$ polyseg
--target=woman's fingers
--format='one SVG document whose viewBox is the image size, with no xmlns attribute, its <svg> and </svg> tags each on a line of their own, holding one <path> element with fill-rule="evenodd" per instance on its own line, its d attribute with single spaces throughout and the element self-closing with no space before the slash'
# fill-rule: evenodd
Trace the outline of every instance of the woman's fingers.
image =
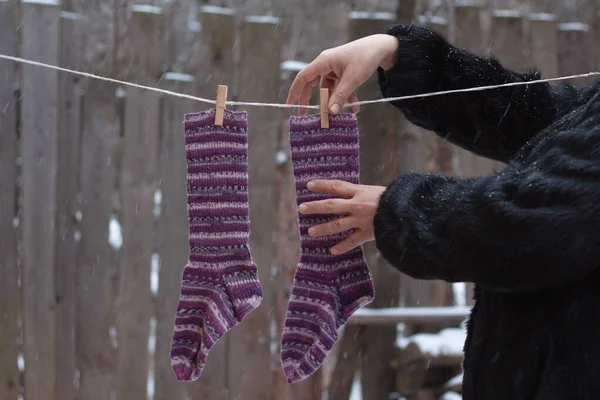
<svg viewBox="0 0 600 400">
<path fill-rule="evenodd" d="M 338 78 L 334 73 L 330 73 L 326 75 L 321 77 L 320 87 L 322 88 L 326 88 L 329 90 L 329 94 L 331 94 L 335 88 Z"/>
<path fill-rule="evenodd" d="M 286 102 L 286 104 L 294 104 L 299 101 L 300 97 L 305 91 L 307 86 L 311 88 L 315 85 L 310 85 L 322 76 L 324 76 L 332 72 L 328 61 L 323 56 L 319 56 L 299 72 L 296 76 L 290 88 Z"/>
<path fill-rule="evenodd" d="M 349 214 L 352 207 L 351 201 L 344 199 L 328 199 L 322 200 L 309 202 L 301 204 L 298 208 L 298 210 L 301 214 L 305 214 L 309 215 L 314 214 L 327 214 L 344 215 Z"/>
<path fill-rule="evenodd" d="M 348 198 L 352 198 L 356 193 L 358 188 L 357 185 L 345 181 L 339 180 L 316 180 L 307 183 L 307 189 L 313 192 L 320 193 L 324 193 L 333 194 L 341 197 Z"/>
<path fill-rule="evenodd" d="M 345 70 L 338 84 L 330 97 L 329 108 L 330 112 L 334 114 L 338 114 L 351 96 L 361 83 L 361 78 L 351 71 Z"/>
<path fill-rule="evenodd" d="M 330 97 L 335 90 L 336 86 L 339 78 L 336 74 L 332 72 L 325 76 L 321 77 L 321 81 L 320 88 L 328 88 Z M 358 102 L 359 100 L 356 93 L 352 93 L 348 99 L 348 102 L 351 103 Z M 351 110 L 355 113 L 357 113 L 361 110 L 359 105 L 353 105 Z"/>
<path fill-rule="evenodd" d="M 311 82 L 310 82 L 306 85 L 305 85 L 302 93 L 297 104 L 305 106 L 309 105 L 312 94 L 313 87 L 319 82 L 319 78 L 317 77 Z M 299 108 L 299 115 L 305 115 L 309 112 L 307 108 L 300 107 L 302 108 Z"/>
<path fill-rule="evenodd" d="M 345 218 L 334 219 L 333 221 L 323 224 L 314 226 L 308 229 L 308 234 L 312 237 L 319 237 L 332 235 L 345 232 L 356 227 L 356 219 L 352 217 L 343 217 Z"/>
<path fill-rule="evenodd" d="M 338 254 L 342 254 L 347 252 L 359 246 L 360 246 L 368 241 L 368 235 L 362 231 L 358 230 L 351 235 L 343 241 L 338 244 L 334 246 L 330 249 L 331 254 L 337 255 Z"/>
<path fill-rule="evenodd" d="M 348 100 L 349 103 L 354 103 L 359 101 L 358 97 L 357 97 L 356 93 L 352 93 Z M 352 105 L 352 109 L 354 113 L 358 113 L 360 110 L 360 106 L 358 105 Z"/>
</svg>

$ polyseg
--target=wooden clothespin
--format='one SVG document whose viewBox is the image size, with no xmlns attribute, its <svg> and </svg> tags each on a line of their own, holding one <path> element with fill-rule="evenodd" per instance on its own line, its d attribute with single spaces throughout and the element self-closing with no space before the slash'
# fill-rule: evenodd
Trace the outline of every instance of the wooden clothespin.
<svg viewBox="0 0 600 400">
<path fill-rule="evenodd" d="M 320 88 L 320 108 L 321 124 L 321 128 L 329 128 L 329 112 L 328 108 L 329 98 L 329 90 L 326 88 Z"/>
<path fill-rule="evenodd" d="M 227 95 L 228 87 L 224 85 L 219 85 L 217 92 L 216 106 L 215 119 L 215 126 L 222 126 L 224 119 L 224 113 L 226 106 Z"/>
</svg>

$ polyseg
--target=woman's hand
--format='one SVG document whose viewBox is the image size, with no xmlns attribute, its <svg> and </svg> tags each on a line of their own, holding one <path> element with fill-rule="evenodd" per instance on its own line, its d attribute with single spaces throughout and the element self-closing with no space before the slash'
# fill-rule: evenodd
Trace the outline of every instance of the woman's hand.
<svg viewBox="0 0 600 400">
<path fill-rule="evenodd" d="M 304 203 L 299 206 L 299 212 L 303 214 L 334 214 L 344 216 L 328 223 L 311 227 L 307 233 L 312 237 L 320 237 L 345 232 L 351 229 L 356 230 L 353 234 L 330 250 L 332 254 L 342 254 L 369 241 L 374 240 L 373 220 L 377 210 L 381 194 L 385 191 L 386 187 L 359 185 L 337 180 L 316 180 L 307 184 L 307 188 L 312 192 L 327 193 L 342 197 L 338 199 L 329 199 Z"/>
<path fill-rule="evenodd" d="M 379 34 L 365 37 L 341 46 L 324 51 L 311 63 L 298 73 L 290 89 L 286 104 L 308 105 L 312 94 L 313 87 L 319 83 L 322 88 L 328 88 L 330 92 L 329 110 L 333 114 L 338 114 L 343 106 L 347 101 L 354 102 L 359 101 L 354 91 L 371 76 L 379 67 L 390 69 L 395 63 L 395 56 L 398 45 L 397 39 L 390 35 Z M 309 111 L 305 108 L 300 108 L 299 114 L 304 115 Z M 353 106 L 353 112 L 359 112 L 359 106 Z"/>
</svg>

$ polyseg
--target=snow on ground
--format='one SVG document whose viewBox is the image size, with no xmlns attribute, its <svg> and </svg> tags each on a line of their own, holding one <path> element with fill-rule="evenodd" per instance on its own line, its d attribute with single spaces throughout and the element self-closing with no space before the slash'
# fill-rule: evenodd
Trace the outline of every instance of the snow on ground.
<svg viewBox="0 0 600 400">
<path fill-rule="evenodd" d="M 191 83 L 194 82 L 194 78 L 192 75 L 176 72 L 166 72 L 164 76 L 164 80 L 169 80 L 176 81 L 187 82 Z M 156 200 L 156 194 L 155 196 L 155 202 Z M 160 189 L 156 191 L 160 191 Z"/>
<path fill-rule="evenodd" d="M 252 23 L 275 24 L 277 24 L 276 25 L 281 23 L 281 19 L 277 17 L 268 15 L 266 16 L 250 16 L 246 17 L 246 22 L 251 23 Z"/>
<path fill-rule="evenodd" d="M 462 396 L 460 394 L 453 392 L 446 392 L 446 393 L 442 395 L 441 400 L 462 400 Z"/>
<path fill-rule="evenodd" d="M 22 3 L 27 4 L 43 5 L 52 6 L 58 6 L 60 5 L 60 1 L 56 0 L 23 0 Z"/>
<path fill-rule="evenodd" d="M 578 22 L 571 22 L 567 23 L 562 23 L 558 25 L 558 29 L 561 31 L 588 31 L 589 27 L 589 25 L 584 23 Z"/>
<path fill-rule="evenodd" d="M 292 60 L 288 60 L 281 63 L 280 67 L 282 70 L 293 71 L 299 72 L 300 71 L 308 65 L 307 63 L 299 61 Z"/>
<path fill-rule="evenodd" d="M 453 283 L 452 286 L 453 288 L 454 298 L 456 306 L 466 306 L 467 301 L 466 296 L 466 284 L 463 282 L 459 282 L 457 283 Z"/>
<path fill-rule="evenodd" d="M 360 379 L 355 379 L 352 386 L 351 390 L 350 399 L 348 400 L 362 400 L 362 389 L 360 381 Z"/>
<path fill-rule="evenodd" d="M 121 226 L 117 218 L 113 215 L 110 220 L 109 227 L 109 242 L 113 249 L 121 249 L 123 242 Z"/>
<path fill-rule="evenodd" d="M 474 6 L 478 4 L 473 0 L 456 0 L 455 5 L 456 6 L 464 6 L 462 7 Z"/>
<path fill-rule="evenodd" d="M 393 13 L 387 12 L 375 12 L 357 11 L 353 11 L 349 13 L 349 19 L 353 20 L 358 19 L 365 19 L 386 20 L 393 20 L 397 17 Z"/>
<path fill-rule="evenodd" d="M 518 18 L 522 16 L 521 12 L 516 10 L 505 9 L 502 9 L 498 10 L 494 10 L 493 12 L 493 16 L 499 18 Z"/>
<path fill-rule="evenodd" d="M 200 8 L 200 11 L 204 13 L 216 14 L 227 15 L 233 15 L 235 14 L 235 10 L 228 8 L 210 5 L 205 5 Z"/>
<path fill-rule="evenodd" d="M 404 348 L 411 343 L 414 343 L 418 345 L 422 352 L 430 354 L 433 356 L 448 355 L 461 355 L 466 337 L 466 330 L 462 327 L 460 328 L 448 328 L 443 330 L 436 334 L 424 334 L 426 333 L 417 334 L 407 337 L 399 337 L 396 343 L 399 348 Z"/>
<path fill-rule="evenodd" d="M 160 15 L 162 12 L 161 8 L 156 6 L 142 4 L 132 5 L 132 12 L 136 12 L 153 14 Z"/>
<path fill-rule="evenodd" d="M 555 15 L 550 13 L 534 13 L 530 14 L 529 19 L 533 21 L 556 21 L 556 19 L 557 19 Z"/>
<path fill-rule="evenodd" d="M 448 386 L 454 386 L 462 383 L 463 381 L 463 375 L 462 373 L 449 380 L 447 383 Z"/>
</svg>

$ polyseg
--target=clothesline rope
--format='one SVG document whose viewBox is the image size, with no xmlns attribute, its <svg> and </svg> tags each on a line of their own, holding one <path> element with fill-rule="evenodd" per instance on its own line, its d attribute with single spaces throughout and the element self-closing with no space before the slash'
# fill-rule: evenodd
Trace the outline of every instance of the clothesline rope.
<svg viewBox="0 0 600 400">
<path fill-rule="evenodd" d="M 473 87 L 469 88 L 441 91 L 398 97 L 388 97 L 379 99 L 362 101 L 351 103 L 346 103 L 343 107 L 349 107 L 357 105 L 363 105 L 437 96 L 448 94 L 481 91 L 508 87 L 541 83 L 572 79 L 591 77 L 600 75 L 600 71 L 595 71 L 586 73 L 573 75 L 522 82 L 512 82 L 503 84 Z M 175 92 L 154 87 L 146 86 L 124 81 L 60 67 L 35 61 L 7 55 L 0 54 L 0 59 L 10 60 L 19 63 L 27 64 L 99 80 L 156 92 L 168 95 L 206 103 L 216 105 L 216 100 L 203 98 Z M 305 105 L 255 102 L 227 101 L 226 104 L 230 106 L 254 106 L 259 107 L 292 108 L 319 109 L 319 105 Z"/>
</svg>

